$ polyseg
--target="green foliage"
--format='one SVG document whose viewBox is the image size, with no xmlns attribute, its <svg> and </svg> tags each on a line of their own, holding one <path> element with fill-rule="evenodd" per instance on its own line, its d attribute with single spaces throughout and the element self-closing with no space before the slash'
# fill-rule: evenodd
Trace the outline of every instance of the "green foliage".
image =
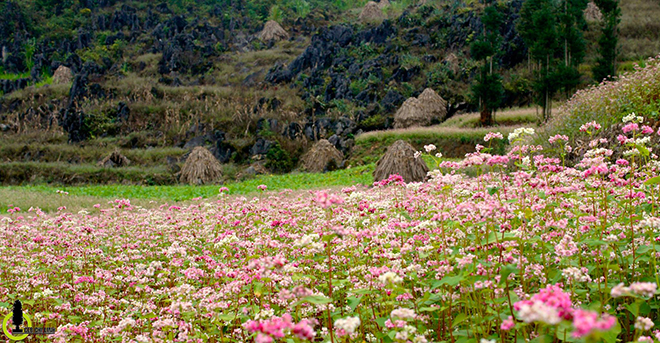
<svg viewBox="0 0 660 343">
<path fill-rule="evenodd" d="M 273 5 L 270 9 L 268 19 L 271 20 L 281 23 L 283 18 L 283 12 L 278 5 Z"/>
<path fill-rule="evenodd" d="M 29 73 L 34 65 L 33 57 L 36 49 L 36 39 L 34 38 L 29 38 L 31 39 L 27 39 L 26 43 L 24 45 L 24 57 L 26 69 L 27 73 L 28 71 Z"/>
<path fill-rule="evenodd" d="M 481 115 L 481 125 L 487 126 L 492 125 L 492 112 L 498 108 L 501 104 L 504 93 L 502 82 L 502 77 L 494 71 L 493 59 L 501 43 L 502 39 L 499 32 L 503 22 L 502 16 L 493 3 L 485 8 L 481 19 L 484 24 L 484 32 L 475 40 L 471 43 L 471 52 L 474 58 L 483 62 L 480 73 L 472 87 L 473 97 L 473 102 L 478 103 L 480 107 Z"/>
<path fill-rule="evenodd" d="M 618 38 L 618 24 L 620 23 L 621 11 L 619 5 L 619 0 L 595 0 L 595 2 L 603 14 L 604 22 L 601 35 L 598 41 L 600 55 L 596 62 L 596 65 L 593 69 L 594 79 L 599 82 L 605 79 L 610 80 L 616 75 L 616 62 Z"/>
<path fill-rule="evenodd" d="M 405 68 L 407 69 L 411 69 L 415 67 L 420 67 L 422 66 L 422 62 L 418 56 L 410 54 L 405 54 L 401 56 L 400 61 L 400 65 Z"/>
<path fill-rule="evenodd" d="M 269 149 L 266 155 L 267 161 L 265 166 L 270 170 L 277 173 L 285 173 L 291 171 L 295 166 L 295 164 L 289 153 L 280 146 L 279 142 L 275 142 L 273 146 Z"/>
</svg>

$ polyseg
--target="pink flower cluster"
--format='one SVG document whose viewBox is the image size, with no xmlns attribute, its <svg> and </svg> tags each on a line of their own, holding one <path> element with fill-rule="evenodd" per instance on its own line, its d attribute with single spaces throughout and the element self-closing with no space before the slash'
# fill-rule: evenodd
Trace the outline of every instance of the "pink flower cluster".
<svg viewBox="0 0 660 343">
<path fill-rule="evenodd" d="M 540 321 L 550 324 L 558 324 L 561 319 L 570 320 L 573 312 L 571 299 L 569 294 L 564 292 L 558 285 L 548 285 L 546 288 L 542 289 L 528 300 L 517 301 L 514 305 L 515 310 L 519 311 L 519 315 L 523 321 L 528 322 Z"/>
<path fill-rule="evenodd" d="M 314 320 L 304 319 L 299 322 L 300 323 L 293 324 L 291 315 L 285 314 L 281 317 L 274 316 L 267 320 L 257 321 L 251 320 L 244 324 L 245 328 L 252 333 L 258 333 L 255 342 L 260 343 L 269 343 L 273 342 L 273 338 L 279 339 L 283 338 L 290 332 L 300 339 L 312 341 L 316 335 L 316 333 L 313 328 L 315 324 Z"/>
<path fill-rule="evenodd" d="M 573 312 L 574 317 L 573 322 L 574 329 L 573 336 L 577 338 L 587 336 L 595 331 L 606 331 L 610 329 L 615 325 L 617 321 L 615 317 L 605 314 L 598 318 L 599 317 L 597 312 L 579 309 Z"/>
<path fill-rule="evenodd" d="M 337 195 L 333 193 L 334 194 L 329 194 L 325 191 L 318 191 L 315 193 L 315 197 L 314 202 L 325 208 L 329 207 L 335 204 L 343 204 L 343 199 Z"/>
</svg>

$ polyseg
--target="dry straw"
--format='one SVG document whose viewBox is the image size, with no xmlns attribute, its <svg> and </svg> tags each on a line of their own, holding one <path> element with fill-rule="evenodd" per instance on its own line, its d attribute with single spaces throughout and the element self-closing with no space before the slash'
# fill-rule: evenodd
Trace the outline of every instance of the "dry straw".
<svg viewBox="0 0 660 343">
<path fill-rule="evenodd" d="M 341 165 L 341 164 L 344 159 L 344 155 L 331 143 L 327 139 L 322 139 L 317 142 L 302 158 L 303 169 L 310 172 L 322 172 L 334 169 Z"/>
<path fill-rule="evenodd" d="M 62 65 L 57 68 L 53 75 L 53 83 L 56 84 L 62 84 L 71 83 L 73 79 L 73 75 L 71 69 L 63 65 Z"/>
<path fill-rule="evenodd" d="M 365 6 L 359 16 L 360 21 L 365 22 L 372 22 L 379 21 L 385 19 L 385 15 L 383 12 L 381 5 L 373 1 L 369 1 Z"/>
<path fill-rule="evenodd" d="M 415 158 L 415 154 L 416 150 L 409 144 L 402 140 L 398 140 L 388 148 L 385 154 L 377 163 L 376 168 L 373 173 L 374 181 L 380 181 L 389 178 L 390 175 L 397 174 L 404 178 L 404 182 L 421 182 L 425 180 L 429 169 L 421 157 Z"/>
<path fill-rule="evenodd" d="M 181 171 L 180 182 L 188 184 L 199 185 L 212 183 L 218 180 L 221 176 L 221 166 L 217 159 L 213 156 L 209 150 L 203 147 L 195 147 L 188 157 Z"/>
<path fill-rule="evenodd" d="M 396 129 L 417 126 L 427 126 L 431 124 L 434 119 L 444 120 L 447 114 L 447 102 L 434 91 L 427 87 L 418 98 L 412 97 L 406 100 L 395 114 L 394 119 L 395 121 L 394 126 Z"/>
<path fill-rule="evenodd" d="M 98 163 L 99 166 L 106 167 L 124 167 L 130 165 L 131 161 L 117 150 L 115 150 Z"/>
<path fill-rule="evenodd" d="M 288 33 L 280 26 L 280 24 L 272 20 L 266 22 L 263 30 L 258 34 L 258 38 L 262 41 L 266 42 L 269 41 L 278 41 L 288 39 L 289 37 Z"/>
</svg>

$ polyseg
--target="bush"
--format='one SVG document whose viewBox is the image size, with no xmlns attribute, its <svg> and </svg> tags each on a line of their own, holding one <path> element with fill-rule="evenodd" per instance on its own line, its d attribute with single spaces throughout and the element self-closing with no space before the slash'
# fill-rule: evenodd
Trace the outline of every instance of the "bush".
<svg viewBox="0 0 660 343">
<path fill-rule="evenodd" d="M 269 149 L 266 155 L 267 161 L 265 166 L 270 170 L 277 173 L 286 173 L 290 171 L 294 168 L 295 164 L 293 160 L 288 152 L 282 148 L 279 142 L 275 142 L 273 146 Z"/>
<path fill-rule="evenodd" d="M 604 130 L 615 124 L 620 123 L 623 117 L 633 112 L 652 120 L 657 120 L 660 116 L 660 57 L 649 59 L 645 67 L 638 67 L 632 72 L 623 74 L 613 81 L 606 81 L 584 90 L 578 91 L 566 104 L 559 108 L 555 115 L 535 140 L 536 144 L 542 144 L 547 145 L 547 138 L 556 134 L 565 134 L 572 138 L 579 132 L 580 126 L 588 122 L 595 121 L 603 125 Z"/>
</svg>

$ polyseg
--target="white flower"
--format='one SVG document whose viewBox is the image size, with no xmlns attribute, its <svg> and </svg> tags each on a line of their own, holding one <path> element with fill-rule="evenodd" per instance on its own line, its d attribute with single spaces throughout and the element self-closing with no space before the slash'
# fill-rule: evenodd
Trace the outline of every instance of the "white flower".
<svg viewBox="0 0 660 343">
<path fill-rule="evenodd" d="M 414 158 L 416 159 L 420 157 L 422 154 L 420 151 L 416 151 L 414 154 Z"/>
<path fill-rule="evenodd" d="M 425 145 L 424 148 L 425 149 L 427 153 L 431 153 L 430 152 L 437 149 L 435 145 L 431 144 L 427 145 Z"/>
<path fill-rule="evenodd" d="M 442 156 L 442 153 L 437 153 L 436 152 L 435 157 L 440 158 L 442 158 L 443 154 Z"/>
<path fill-rule="evenodd" d="M 538 322 L 542 322 L 547 324 L 554 325 L 559 324 L 561 320 L 556 309 L 542 302 L 538 301 L 534 301 L 532 305 L 522 305 L 518 313 L 518 315 L 523 322 L 527 323 Z"/>
<path fill-rule="evenodd" d="M 634 325 L 635 329 L 639 330 L 644 331 L 650 330 L 654 325 L 653 321 L 649 318 L 645 317 L 637 317 L 637 318 Z"/>
<path fill-rule="evenodd" d="M 395 273 L 390 271 L 380 275 L 379 278 L 380 281 L 387 284 L 392 283 L 399 283 L 403 281 L 403 279 Z"/>
<path fill-rule="evenodd" d="M 494 340 L 490 340 L 483 338 L 481 338 L 480 343 L 496 343 L 496 340 L 492 339 Z"/>
<path fill-rule="evenodd" d="M 360 324 L 360 320 L 359 317 L 348 317 L 344 319 L 339 319 L 335 321 L 335 327 L 339 329 L 344 330 L 346 333 L 351 334 L 355 333 L 355 331 Z"/>
<path fill-rule="evenodd" d="M 391 316 L 392 318 L 405 319 L 413 319 L 415 318 L 415 314 L 414 310 L 405 308 L 399 308 L 397 309 L 396 309 L 391 312 Z"/>
</svg>

